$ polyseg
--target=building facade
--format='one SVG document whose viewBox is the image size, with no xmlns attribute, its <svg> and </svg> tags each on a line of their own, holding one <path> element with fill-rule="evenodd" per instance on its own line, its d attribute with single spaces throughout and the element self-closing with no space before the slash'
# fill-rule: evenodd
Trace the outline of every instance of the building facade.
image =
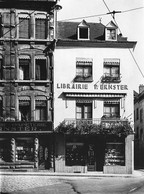
<svg viewBox="0 0 144 194">
<path fill-rule="evenodd" d="M 55 24 L 54 11 L 57 4 L 57 0 L 42 0 L 36 1 L 20 0 L 8 1 L 1 0 L 0 3 L 0 69 L 0 137 L 0 169 L 17 169 L 21 168 L 32 169 L 46 169 L 53 170 L 53 96 L 53 84 L 52 80 L 53 72 L 52 68 L 53 64 L 53 45 L 55 33 Z"/>
<path fill-rule="evenodd" d="M 128 120 L 129 115 L 133 112 L 133 91 L 130 82 L 133 71 L 133 62 L 129 53 L 129 49 L 134 49 L 136 42 L 129 41 L 118 32 L 118 28 L 115 23 L 111 21 L 106 27 L 101 23 L 87 23 L 84 19 L 81 23 L 73 22 L 58 22 L 57 27 L 57 39 L 56 48 L 54 54 L 54 118 L 55 140 L 55 170 L 58 172 L 78 172 L 101 171 L 105 173 L 132 173 L 133 169 L 133 129 Z M 131 121 L 134 120 L 132 115 Z"/>
<path fill-rule="evenodd" d="M 135 91 L 134 100 L 134 121 L 135 139 L 135 150 L 134 148 L 135 154 L 134 152 L 135 158 L 135 168 L 143 168 L 144 166 L 144 134 L 144 113 L 143 115 L 144 107 L 144 85 L 140 85 L 139 88 L 139 93 L 136 93 Z"/>
</svg>

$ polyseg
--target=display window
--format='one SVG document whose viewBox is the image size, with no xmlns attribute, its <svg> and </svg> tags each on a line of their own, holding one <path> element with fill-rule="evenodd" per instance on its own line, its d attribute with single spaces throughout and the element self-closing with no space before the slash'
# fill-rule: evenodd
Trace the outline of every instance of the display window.
<svg viewBox="0 0 144 194">
<path fill-rule="evenodd" d="M 20 139 L 16 140 L 16 161 L 29 161 L 33 162 L 34 160 L 34 143 L 32 139 Z"/>
<path fill-rule="evenodd" d="M 0 162 L 10 162 L 11 160 L 11 148 L 10 141 L 9 140 L 1 139 L 0 140 Z"/>
<path fill-rule="evenodd" d="M 78 142 L 67 142 L 66 145 L 66 165 L 69 166 L 79 165 L 81 166 L 85 165 L 85 154 L 84 143 Z"/>
</svg>

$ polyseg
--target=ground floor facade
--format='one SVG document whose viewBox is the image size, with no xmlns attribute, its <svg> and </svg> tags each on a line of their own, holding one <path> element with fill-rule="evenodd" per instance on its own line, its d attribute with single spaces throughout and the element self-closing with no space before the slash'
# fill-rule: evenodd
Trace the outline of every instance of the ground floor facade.
<svg viewBox="0 0 144 194">
<path fill-rule="evenodd" d="M 46 170 L 52 172 L 82 173 L 93 172 L 102 172 L 106 174 L 112 173 L 117 174 L 132 174 L 133 170 L 133 135 L 129 135 L 126 137 L 121 137 L 110 135 L 106 136 L 102 135 L 69 135 L 58 133 L 39 133 L 41 134 L 34 133 L 29 134 L 27 133 L 22 134 L 18 133 L 16 134 L 5 134 L 1 135 L 0 140 L 0 169 L 19 170 Z"/>
<path fill-rule="evenodd" d="M 78 172 L 80 173 L 95 172 L 100 171 L 107 174 L 109 173 L 122 174 L 132 174 L 133 170 L 133 135 L 128 135 L 126 138 L 110 136 L 96 135 L 86 135 L 82 136 L 76 135 L 69 135 L 57 134 L 55 140 L 56 145 L 55 158 L 55 168 L 56 172 L 67 172 L 74 173 Z"/>
<path fill-rule="evenodd" d="M 5 134 L 1 135 L 0 140 L 0 168 L 3 169 L 36 169 L 43 170 L 45 169 L 54 171 L 53 170 L 54 167 L 53 162 L 53 135 L 52 133 L 48 134 L 47 133 L 43 134 L 44 133 L 38 134 L 34 134 L 22 133 L 24 134 L 18 133 L 20 134 Z"/>
</svg>

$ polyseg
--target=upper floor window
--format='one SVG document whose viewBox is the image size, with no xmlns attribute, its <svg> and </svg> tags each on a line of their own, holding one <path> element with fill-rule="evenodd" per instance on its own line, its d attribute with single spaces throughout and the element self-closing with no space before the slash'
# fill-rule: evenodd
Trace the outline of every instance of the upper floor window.
<svg viewBox="0 0 144 194">
<path fill-rule="evenodd" d="M 23 98 L 19 99 L 19 120 L 22 121 L 30 121 L 31 119 L 31 112 L 30 99 L 28 98 L 27 100 L 27 97 L 21 97 Z"/>
<path fill-rule="evenodd" d="M 105 101 L 104 104 L 104 116 L 107 118 L 116 117 L 120 117 L 120 105 L 119 101 L 114 101 L 116 102 L 112 101 Z"/>
<path fill-rule="evenodd" d="M 47 120 L 47 104 L 45 99 L 45 101 L 41 100 L 43 101 L 36 100 L 35 113 L 35 120 L 38 121 L 42 121 Z"/>
<path fill-rule="evenodd" d="M 136 120 L 140 119 L 139 118 L 139 109 L 137 107 L 136 112 Z"/>
<path fill-rule="evenodd" d="M 140 109 L 140 122 L 143 122 L 143 109 L 144 108 Z"/>
<path fill-rule="evenodd" d="M 46 80 L 47 78 L 47 70 L 46 59 L 44 58 L 36 58 L 35 61 L 35 79 L 38 80 Z"/>
<path fill-rule="evenodd" d="M 19 58 L 19 79 L 22 80 L 29 80 L 30 78 L 30 58 L 28 57 L 26 58 Z"/>
<path fill-rule="evenodd" d="M 24 15 L 23 17 L 19 17 L 19 38 L 24 39 L 29 39 L 30 37 L 30 19 L 27 14 L 24 18 Z"/>
<path fill-rule="evenodd" d="M 118 82 L 116 83 L 120 82 L 120 59 L 104 59 L 104 65 L 103 63 L 104 67 L 104 74 L 102 78 L 102 82 Z"/>
<path fill-rule="evenodd" d="M 92 68 L 93 60 L 89 58 L 88 59 L 86 58 L 77 58 L 76 61 L 76 74 L 75 81 L 92 81 Z"/>
<path fill-rule="evenodd" d="M 76 103 L 76 119 L 91 119 L 92 117 L 92 103 Z"/>
<path fill-rule="evenodd" d="M 41 19 L 37 18 L 36 18 L 35 23 L 35 38 L 38 39 L 46 39 L 47 37 L 46 38 L 47 34 L 47 23 L 46 19 L 41 18 L 43 19 L 39 18 Z"/>
<path fill-rule="evenodd" d="M 89 40 L 90 38 L 90 30 L 89 26 L 84 19 L 78 26 L 78 39 L 81 40 Z"/>
<path fill-rule="evenodd" d="M 116 41 L 117 39 L 117 28 L 118 28 L 112 20 L 106 27 L 106 34 L 105 32 L 106 36 L 105 39 L 106 37 L 106 40 L 112 41 Z"/>
<path fill-rule="evenodd" d="M 3 60 L 4 59 L 0 58 L 0 80 L 4 79 L 3 78 Z"/>
</svg>

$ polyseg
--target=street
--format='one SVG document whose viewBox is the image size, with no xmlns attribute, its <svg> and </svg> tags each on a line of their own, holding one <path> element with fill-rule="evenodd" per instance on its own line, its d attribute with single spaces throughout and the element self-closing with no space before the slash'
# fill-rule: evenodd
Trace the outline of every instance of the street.
<svg viewBox="0 0 144 194">
<path fill-rule="evenodd" d="M 144 174 L 141 174 L 143 175 L 132 177 L 95 177 L 91 176 L 87 177 L 73 176 L 74 177 L 69 176 L 65 177 L 66 176 L 51 176 L 31 175 L 1 175 L 0 178 L 0 187 L 1 185 L 0 192 L 2 194 L 32 194 L 30 193 L 37 194 L 126 194 L 130 193 L 135 194 L 143 194 L 144 192 Z"/>
</svg>

